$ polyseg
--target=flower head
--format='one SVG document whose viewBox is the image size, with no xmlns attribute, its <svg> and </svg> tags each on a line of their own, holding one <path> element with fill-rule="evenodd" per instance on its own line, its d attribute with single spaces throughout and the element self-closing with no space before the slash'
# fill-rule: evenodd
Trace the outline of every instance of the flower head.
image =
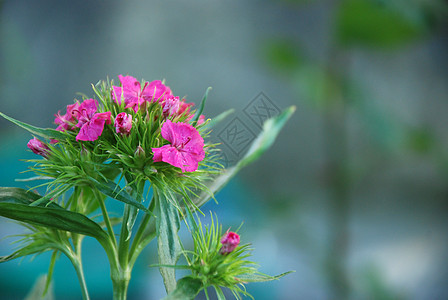
<svg viewBox="0 0 448 300">
<path fill-rule="evenodd" d="M 114 86 L 112 88 L 112 99 L 117 103 L 121 105 L 123 99 L 126 108 L 133 108 L 136 113 L 141 105 L 142 106 L 146 102 L 154 102 L 162 100 L 165 97 L 172 95 L 170 88 L 164 85 L 160 80 L 156 80 L 151 82 L 146 82 L 142 89 L 140 82 L 131 76 L 126 76 L 118 75 L 119 79 L 121 83 L 122 87 Z"/>
<path fill-rule="evenodd" d="M 55 129 L 61 131 L 70 130 L 74 128 L 73 123 L 75 123 L 74 115 L 75 111 L 79 110 L 80 103 L 77 100 L 74 104 L 70 105 L 67 106 L 67 111 L 65 115 L 60 115 L 60 111 L 59 113 L 55 115 L 56 117 L 54 122 L 60 125 Z"/>
<path fill-rule="evenodd" d="M 132 127 L 132 115 L 123 112 L 118 114 L 115 120 L 114 125 L 115 128 L 117 133 L 124 135 L 129 135 Z"/>
<path fill-rule="evenodd" d="M 92 99 L 87 99 L 81 104 L 74 114 L 78 122 L 76 126 L 81 129 L 76 137 L 76 141 L 95 141 L 101 135 L 104 128 L 105 123 L 110 124 L 111 112 L 97 113 L 98 108 L 98 104 L 96 100 Z"/>
<path fill-rule="evenodd" d="M 239 245 L 240 241 L 240 236 L 236 233 L 227 231 L 225 235 L 222 237 L 220 241 L 222 245 L 220 252 L 221 254 L 226 255 L 233 251 Z"/>
<path fill-rule="evenodd" d="M 181 105 L 181 101 L 180 101 L 178 96 L 168 96 L 162 101 L 160 103 L 162 107 L 164 117 L 172 116 L 176 116 L 178 113 Z"/>
<path fill-rule="evenodd" d="M 34 153 L 42 156 L 45 158 L 47 158 L 50 153 L 50 150 L 48 146 L 44 143 L 35 137 L 34 138 L 30 140 L 27 144 L 27 147 Z"/>
<path fill-rule="evenodd" d="M 154 155 L 153 162 L 158 162 L 162 161 L 177 167 L 181 168 L 182 172 L 193 172 L 197 170 L 198 166 L 198 162 L 203 160 L 205 156 L 204 147 L 204 141 L 197 130 L 189 124 L 185 123 L 173 123 L 168 119 L 162 126 L 161 133 L 163 138 L 169 141 L 172 144 L 156 148 L 152 148 Z"/>
</svg>

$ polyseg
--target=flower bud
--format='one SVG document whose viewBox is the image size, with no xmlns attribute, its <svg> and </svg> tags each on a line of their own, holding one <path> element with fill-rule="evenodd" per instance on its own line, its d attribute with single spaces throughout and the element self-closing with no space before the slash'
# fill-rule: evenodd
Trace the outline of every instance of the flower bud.
<svg viewBox="0 0 448 300">
<path fill-rule="evenodd" d="M 134 156 L 140 158 L 144 158 L 146 157 L 144 149 L 139 145 L 134 153 Z"/>
<path fill-rule="evenodd" d="M 151 176 L 155 174 L 156 173 L 158 173 L 157 169 L 153 166 L 149 165 L 146 165 L 144 168 L 144 174 L 147 176 Z"/>
<path fill-rule="evenodd" d="M 44 158 L 48 158 L 50 151 L 49 147 L 44 143 L 38 139 L 34 137 L 34 138 L 30 140 L 27 144 L 27 147 L 31 150 L 36 154 L 43 156 Z"/>
<path fill-rule="evenodd" d="M 240 236 L 236 233 L 227 231 L 225 235 L 221 238 L 221 242 L 222 246 L 220 250 L 221 255 L 226 255 L 231 252 L 239 245 L 240 241 Z"/>
<path fill-rule="evenodd" d="M 142 168 L 145 164 L 146 159 L 146 155 L 144 149 L 139 145 L 135 151 L 133 160 L 136 167 L 138 168 Z"/>
<path fill-rule="evenodd" d="M 123 135 L 129 135 L 132 127 L 132 115 L 121 112 L 123 113 L 119 113 L 116 118 L 114 124 L 117 133 L 121 133 Z"/>
<path fill-rule="evenodd" d="M 176 116 L 180 108 L 180 102 L 179 97 L 169 96 L 168 97 L 164 99 L 161 103 L 164 117 L 172 116 Z"/>
</svg>

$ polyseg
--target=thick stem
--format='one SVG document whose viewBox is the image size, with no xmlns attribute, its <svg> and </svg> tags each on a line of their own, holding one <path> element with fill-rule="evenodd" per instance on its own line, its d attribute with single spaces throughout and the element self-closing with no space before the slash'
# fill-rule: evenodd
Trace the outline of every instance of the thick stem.
<svg viewBox="0 0 448 300">
<path fill-rule="evenodd" d="M 127 224 L 129 220 L 130 212 L 131 208 L 130 205 L 126 204 L 125 207 L 123 216 L 122 220 L 121 229 L 118 248 L 119 258 L 120 265 L 127 265 L 128 259 L 129 247 L 130 241 L 130 237 L 131 233 L 128 228 Z"/>
<path fill-rule="evenodd" d="M 107 211 L 104 201 L 98 191 L 94 189 L 95 196 L 99 202 L 100 206 L 107 229 L 108 233 L 107 239 L 103 239 L 99 240 L 106 252 L 108 257 L 110 266 L 112 283 L 113 285 L 113 299 L 116 300 L 122 299 L 126 299 L 127 295 L 127 291 L 130 279 L 130 271 L 128 267 L 127 261 L 120 261 L 120 252 L 117 248 L 117 242 L 115 236 Z"/>
</svg>

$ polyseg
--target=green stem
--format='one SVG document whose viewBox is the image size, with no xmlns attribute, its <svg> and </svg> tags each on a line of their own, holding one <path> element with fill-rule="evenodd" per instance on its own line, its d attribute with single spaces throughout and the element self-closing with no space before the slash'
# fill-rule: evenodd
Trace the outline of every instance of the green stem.
<svg viewBox="0 0 448 300">
<path fill-rule="evenodd" d="M 116 270 L 112 272 L 112 277 L 111 275 L 113 286 L 113 300 L 126 300 L 127 296 L 127 292 L 129 284 L 131 270 L 129 269 L 119 269 L 121 270 Z"/>
<path fill-rule="evenodd" d="M 127 265 L 128 259 L 129 247 L 130 241 L 130 237 L 131 233 L 127 225 L 129 218 L 131 208 L 130 205 L 126 204 L 125 207 L 123 216 L 122 220 L 121 229 L 118 248 L 119 257 L 120 265 L 122 266 Z"/>
<path fill-rule="evenodd" d="M 147 213 L 146 212 L 142 220 L 135 236 L 132 244 L 130 250 L 129 263 L 132 268 L 137 258 L 141 252 L 151 240 L 155 237 L 156 233 L 155 230 L 155 226 L 152 226 L 154 230 L 152 230 L 151 226 L 148 226 L 149 222 L 151 219 L 151 214 Z M 151 212 L 153 212 L 155 205 L 155 195 L 150 203 L 149 210 Z M 149 234 L 147 233 L 149 229 Z"/>
<path fill-rule="evenodd" d="M 82 295 L 84 300 L 90 300 L 86 284 L 83 270 L 81 262 L 79 260 L 79 263 L 73 263 L 74 266 L 76 271 L 81 288 L 82 292 Z"/>
<path fill-rule="evenodd" d="M 115 246 L 117 244 L 115 236 L 107 211 L 104 200 L 97 190 L 95 189 L 93 189 L 95 196 L 99 202 L 100 206 L 103 216 L 105 224 L 106 224 L 107 230 L 112 241 Z"/>
<path fill-rule="evenodd" d="M 81 251 L 81 244 L 82 236 L 78 236 L 74 237 L 73 236 L 73 241 L 75 253 L 70 249 L 64 252 L 70 260 L 75 269 L 80 285 L 82 293 L 82 296 L 84 300 L 89 300 L 90 298 L 88 292 L 87 286 L 85 280 L 82 264 Z"/>
<path fill-rule="evenodd" d="M 127 295 L 127 291 L 130 279 L 130 270 L 128 267 L 127 261 L 121 261 L 120 251 L 117 247 L 117 242 L 115 236 L 107 211 L 104 201 L 98 191 L 95 188 L 94 191 L 95 195 L 99 202 L 103 216 L 107 229 L 109 237 L 105 240 L 100 241 L 107 254 L 109 261 L 111 272 L 111 276 L 113 287 L 113 300 L 125 300 Z M 126 227 L 126 223 L 122 223 L 122 227 Z M 122 249 L 127 249 L 127 245 L 125 248 L 121 243 Z"/>
</svg>

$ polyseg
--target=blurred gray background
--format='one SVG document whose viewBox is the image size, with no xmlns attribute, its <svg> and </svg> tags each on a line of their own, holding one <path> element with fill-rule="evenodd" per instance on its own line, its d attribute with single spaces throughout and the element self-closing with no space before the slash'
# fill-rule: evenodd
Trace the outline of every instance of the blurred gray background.
<svg viewBox="0 0 448 300">
<path fill-rule="evenodd" d="M 127 74 L 146 80 L 165 79 L 176 95 L 185 96 L 188 101 L 199 103 L 207 87 L 212 86 L 205 112 L 208 118 L 233 107 L 236 113 L 216 129 L 212 139 L 218 141 L 235 116 L 254 135 L 261 131 L 245 112 L 256 107 L 259 93 L 279 110 L 295 104 L 298 108 L 271 149 L 258 161 L 244 170 L 217 197 L 220 205 L 210 202 L 203 209 L 216 211 L 224 226 L 236 227 L 243 221 L 242 240 L 254 244 L 254 259 L 261 264 L 260 271 L 273 275 L 293 269 L 297 272 L 275 282 L 246 286 L 256 299 L 448 299 L 448 236 L 448 158 L 447 143 L 448 45 L 447 8 L 444 1 L 431 0 L 259 1 L 74 1 L 12 1 L 0 1 L 0 111 L 28 123 L 42 127 L 54 127 L 54 114 L 72 103 L 78 92 L 93 96 L 90 85 L 108 77 L 117 81 L 117 74 Z M 31 135 L 4 120 L 0 120 L 0 186 L 26 186 L 13 180 L 25 177 L 26 163 L 18 160 L 34 157 L 25 146 Z M 47 271 L 50 255 L 0 264 L 0 299 L 23 299 L 39 275 Z M 107 262 L 101 248 L 92 241 L 86 241 L 84 254 L 87 284 L 93 299 L 111 299 Z M 134 272 L 129 293 L 129 299 L 160 299 L 163 295 L 163 285 L 157 270 L 148 266 L 156 261 L 153 245 Z M 61 257 L 55 269 L 54 284 L 56 299 L 80 299 L 81 295 L 75 274 L 66 258 Z M 22 232 L 19 226 L 0 218 L 0 238 Z M 9 238 L 0 241 L 0 255 L 9 254 L 14 247 Z M 232 145 L 222 145 L 231 163 L 245 151 L 232 151 Z"/>
</svg>

